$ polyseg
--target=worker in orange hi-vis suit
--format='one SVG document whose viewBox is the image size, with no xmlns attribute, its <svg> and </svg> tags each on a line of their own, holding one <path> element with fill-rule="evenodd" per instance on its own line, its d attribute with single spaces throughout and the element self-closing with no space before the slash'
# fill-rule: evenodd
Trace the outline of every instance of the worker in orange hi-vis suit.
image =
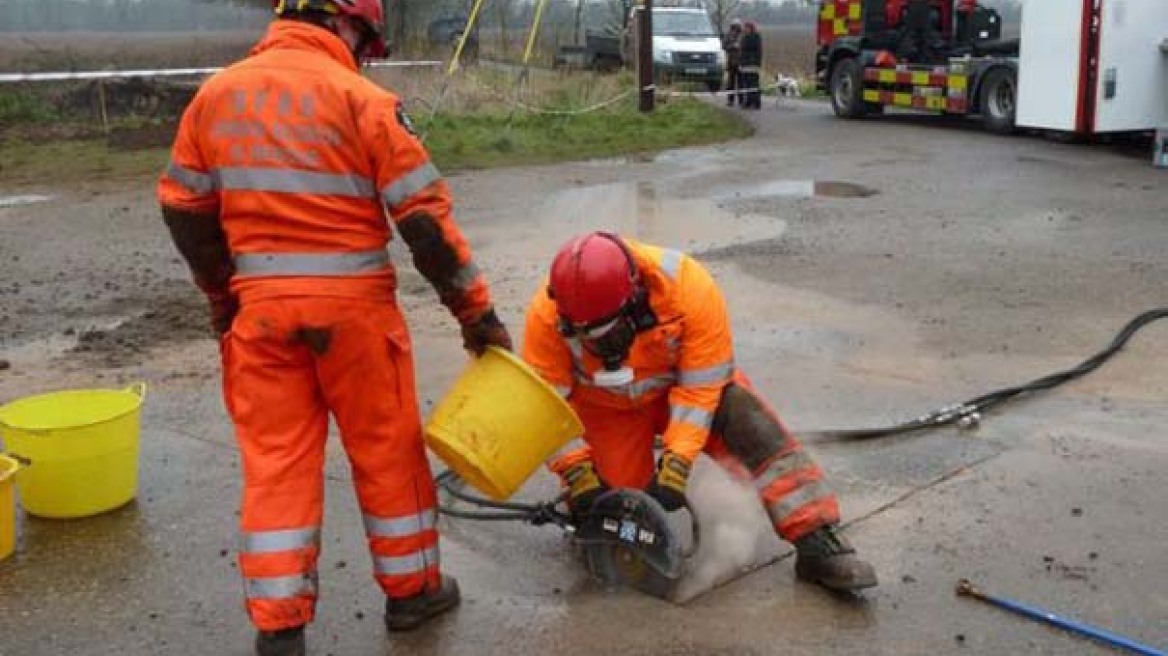
<svg viewBox="0 0 1168 656">
<path fill-rule="evenodd" d="M 458 604 L 458 584 L 440 573 L 435 489 L 422 441 L 409 333 L 395 298 L 395 276 L 386 248 L 393 225 L 411 250 L 414 262 L 461 325 L 465 348 L 480 355 L 487 346 L 511 347 L 509 335 L 492 308 L 488 286 L 451 214 L 451 195 L 394 96 L 359 75 L 360 60 L 385 54 L 380 0 L 286 0 L 276 4 L 277 18 L 248 57 L 206 81 L 183 115 L 168 167 L 157 188 L 166 224 L 211 307 L 212 324 L 221 337 L 225 401 L 235 425 L 243 463 L 241 571 L 259 654 L 302 654 L 305 648 L 304 626 L 314 618 L 322 512 L 324 451 L 330 412 L 336 420 L 351 466 L 377 582 L 387 596 L 385 620 L 389 630 L 408 630 Z"/>
<path fill-rule="evenodd" d="M 706 269 L 697 261 L 677 251 L 644 244 L 599 231 L 571 239 L 555 256 L 546 288 L 537 292 L 527 315 L 522 357 L 566 398 L 584 423 L 584 446 L 556 457 L 549 465 L 562 478 L 573 514 L 585 512 L 610 486 L 644 489 L 669 511 L 685 506 L 687 482 L 694 459 L 703 451 L 732 472 L 751 478 L 778 535 L 796 545 L 796 575 L 835 590 L 855 590 L 877 585 L 874 571 L 836 531 L 840 519 L 837 498 L 824 481 L 823 472 L 757 393 L 734 362 L 730 324 L 722 294 Z M 664 443 L 663 455 L 654 463 L 654 440 L 659 435 Z"/>
</svg>

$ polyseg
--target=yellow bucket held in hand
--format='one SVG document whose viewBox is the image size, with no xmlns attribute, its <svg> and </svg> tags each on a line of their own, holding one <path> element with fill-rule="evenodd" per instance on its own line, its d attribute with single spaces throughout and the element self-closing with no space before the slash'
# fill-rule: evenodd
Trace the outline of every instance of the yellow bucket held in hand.
<svg viewBox="0 0 1168 656">
<path fill-rule="evenodd" d="M 82 390 L 62 391 L 19 399 L 0 408 L 0 432 L 6 451 L 29 462 L 16 475 L 21 505 L 30 514 L 50 518 L 69 518 L 89 516 L 122 506 L 135 497 L 138 475 L 140 411 L 147 390 L 144 382 L 122 390 Z"/>
<path fill-rule="evenodd" d="M 497 502 L 507 499 L 550 457 L 568 441 L 581 435 L 583 426 L 573 410 L 559 394 L 520 359 L 503 349 L 489 347 L 485 354 L 471 362 L 450 391 L 438 404 L 426 425 L 425 439 L 430 449 L 464 480 Z"/>
<path fill-rule="evenodd" d="M 15 511 L 14 488 L 14 477 L 19 465 L 15 460 L 0 454 L 0 560 L 4 559 L 13 553 L 15 546 Z"/>
</svg>

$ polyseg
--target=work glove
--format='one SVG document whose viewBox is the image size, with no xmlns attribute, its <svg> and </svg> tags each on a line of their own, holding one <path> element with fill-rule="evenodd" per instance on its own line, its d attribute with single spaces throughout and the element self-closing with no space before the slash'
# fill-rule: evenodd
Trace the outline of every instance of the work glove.
<svg viewBox="0 0 1168 656">
<path fill-rule="evenodd" d="M 561 474 L 561 478 L 568 488 L 568 505 L 570 513 L 574 516 L 578 516 L 590 510 L 595 501 L 609 489 L 596 472 L 594 465 L 590 460 L 585 460 L 570 467 Z"/>
<path fill-rule="evenodd" d="M 675 511 L 687 506 L 687 500 L 685 494 L 692 463 L 684 458 L 670 451 L 665 451 L 659 460 L 656 474 L 646 491 L 652 497 L 668 512 Z"/>
<path fill-rule="evenodd" d="M 489 346 L 496 346 L 510 351 L 513 347 L 511 338 L 506 328 L 492 308 L 483 314 L 476 320 L 462 325 L 463 346 L 477 356 L 481 356 Z"/>
</svg>

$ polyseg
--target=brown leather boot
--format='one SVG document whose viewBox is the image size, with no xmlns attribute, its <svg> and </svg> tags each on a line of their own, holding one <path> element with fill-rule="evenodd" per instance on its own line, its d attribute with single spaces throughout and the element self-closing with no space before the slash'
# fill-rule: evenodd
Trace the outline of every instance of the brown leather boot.
<svg viewBox="0 0 1168 656">
<path fill-rule="evenodd" d="M 399 599 L 387 598 L 385 616 L 386 627 L 390 631 L 409 631 L 417 628 L 430 619 L 451 610 L 460 603 L 459 587 L 455 578 L 443 575 L 438 590 L 427 591 L 412 597 Z"/>
<path fill-rule="evenodd" d="M 304 626 L 300 626 L 276 631 L 262 631 L 257 633 L 256 642 L 256 652 L 258 656 L 305 656 L 306 650 L 304 631 Z"/>
<path fill-rule="evenodd" d="M 854 548 L 841 536 L 837 534 L 835 526 L 825 526 L 795 541 L 797 556 L 795 567 L 797 577 L 802 580 L 817 583 L 829 589 L 837 591 L 850 591 L 877 586 L 877 578 L 872 566 L 856 556 Z"/>
</svg>

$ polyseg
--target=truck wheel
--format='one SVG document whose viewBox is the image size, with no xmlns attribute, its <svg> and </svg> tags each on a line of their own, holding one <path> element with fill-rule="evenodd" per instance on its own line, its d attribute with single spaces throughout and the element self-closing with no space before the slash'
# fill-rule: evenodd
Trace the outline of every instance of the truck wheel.
<svg viewBox="0 0 1168 656">
<path fill-rule="evenodd" d="M 837 116 L 850 119 L 862 118 L 867 112 L 867 108 L 863 98 L 863 91 L 861 67 L 856 58 L 848 57 L 837 62 L 832 69 L 830 81 L 831 99 L 833 110 Z"/>
<path fill-rule="evenodd" d="M 999 134 L 1012 134 L 1016 129 L 1017 84 L 1015 71 L 1007 68 L 996 68 L 987 73 L 982 85 L 980 103 L 984 124 L 987 130 Z"/>
</svg>

